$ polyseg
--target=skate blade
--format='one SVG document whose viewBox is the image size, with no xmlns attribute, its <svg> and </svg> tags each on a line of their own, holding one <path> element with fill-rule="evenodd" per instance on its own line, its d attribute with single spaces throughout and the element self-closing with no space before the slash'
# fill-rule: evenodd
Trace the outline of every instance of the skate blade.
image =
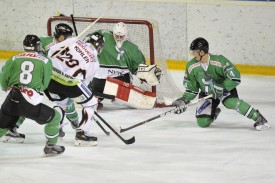
<svg viewBox="0 0 275 183">
<path fill-rule="evenodd" d="M 26 139 L 20 138 L 14 138 L 10 137 L 6 137 L 1 141 L 4 143 L 24 143 L 24 140 Z"/>
<path fill-rule="evenodd" d="M 97 141 L 87 141 L 75 140 L 75 141 L 74 145 L 77 146 L 84 147 L 97 146 Z"/>
<path fill-rule="evenodd" d="M 42 154 L 42 158 L 55 157 L 60 155 L 64 153 L 63 152 L 61 153 L 54 153 L 48 154 L 44 153 Z"/>
</svg>

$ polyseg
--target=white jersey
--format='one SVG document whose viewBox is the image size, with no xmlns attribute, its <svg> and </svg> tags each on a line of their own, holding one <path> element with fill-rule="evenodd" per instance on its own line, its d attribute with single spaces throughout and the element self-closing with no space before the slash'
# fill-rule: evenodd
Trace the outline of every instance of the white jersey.
<svg viewBox="0 0 275 183">
<path fill-rule="evenodd" d="M 95 48 L 91 44 L 83 42 L 83 41 L 76 38 L 69 38 L 62 42 L 54 45 L 49 49 L 48 56 L 52 59 L 53 67 L 53 75 L 52 79 L 64 85 L 71 86 L 75 85 L 79 82 L 83 82 L 84 84 L 88 85 L 99 68 L 99 64 L 97 56 L 97 52 Z M 64 50 L 61 53 L 60 50 Z M 63 48 L 68 47 L 65 49 Z"/>
</svg>

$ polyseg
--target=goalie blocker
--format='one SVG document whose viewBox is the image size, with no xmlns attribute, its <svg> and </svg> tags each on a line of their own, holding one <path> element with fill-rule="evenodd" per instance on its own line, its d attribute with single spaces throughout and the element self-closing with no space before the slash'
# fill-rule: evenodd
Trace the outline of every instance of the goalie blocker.
<svg viewBox="0 0 275 183">
<path fill-rule="evenodd" d="M 121 81 L 117 79 L 109 77 L 107 77 L 106 82 L 103 93 L 108 95 L 112 95 L 116 97 L 114 98 L 119 101 L 121 103 L 128 106 L 139 109 L 151 109 L 155 106 L 156 98 L 156 93 L 147 91 L 145 91 L 129 83 Z"/>
</svg>

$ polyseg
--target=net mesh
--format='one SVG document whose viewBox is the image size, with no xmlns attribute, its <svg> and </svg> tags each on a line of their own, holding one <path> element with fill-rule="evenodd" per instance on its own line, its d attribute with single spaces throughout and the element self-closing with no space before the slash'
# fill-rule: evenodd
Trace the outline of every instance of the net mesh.
<svg viewBox="0 0 275 183">
<path fill-rule="evenodd" d="M 97 19 L 93 18 L 87 18 L 75 17 L 74 19 L 76 28 L 79 35 L 81 33 L 80 39 L 85 39 L 86 35 L 100 29 L 101 30 L 112 31 L 115 24 L 119 22 L 123 22 L 127 24 L 129 40 L 137 45 L 144 55 L 148 64 L 157 64 L 162 70 L 162 76 L 160 80 L 160 84 L 155 87 L 146 88 L 147 90 L 152 91 L 157 93 L 157 102 L 156 107 L 162 107 L 166 106 L 171 105 L 171 101 L 181 96 L 182 92 L 175 84 L 170 74 L 165 60 L 162 55 L 162 51 L 158 27 L 157 22 L 153 21 L 140 20 L 126 19 L 99 19 L 94 25 L 93 22 Z M 48 21 L 48 35 L 52 37 L 54 30 L 55 26 L 59 23 L 65 23 L 73 27 L 72 21 L 71 17 L 51 17 Z M 91 27 L 83 34 L 81 34 L 89 25 Z M 134 80 L 133 84 L 139 86 L 138 82 Z"/>
</svg>

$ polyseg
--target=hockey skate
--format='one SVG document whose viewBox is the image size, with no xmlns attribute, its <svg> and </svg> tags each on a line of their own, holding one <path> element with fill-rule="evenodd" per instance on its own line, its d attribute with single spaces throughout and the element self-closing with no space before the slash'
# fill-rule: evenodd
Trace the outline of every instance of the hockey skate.
<svg viewBox="0 0 275 183">
<path fill-rule="evenodd" d="M 25 139 L 25 135 L 17 132 L 17 128 L 15 127 L 13 128 L 11 128 L 3 138 L 3 142 L 6 143 L 23 143 Z"/>
<path fill-rule="evenodd" d="M 80 129 L 77 129 L 75 140 L 75 144 L 73 145 L 78 146 L 96 146 L 97 144 L 97 137 L 93 136 L 90 134 Z"/>
<path fill-rule="evenodd" d="M 44 153 L 46 157 L 53 156 L 61 154 L 65 151 L 65 147 L 63 146 L 56 145 L 49 142 L 47 142 L 45 147 L 44 148 Z"/>
<path fill-rule="evenodd" d="M 270 123 L 269 125 L 266 119 L 260 114 L 259 115 L 254 125 L 254 128 L 259 131 L 267 130 L 267 129 L 271 128 L 271 127 Z"/>
</svg>

